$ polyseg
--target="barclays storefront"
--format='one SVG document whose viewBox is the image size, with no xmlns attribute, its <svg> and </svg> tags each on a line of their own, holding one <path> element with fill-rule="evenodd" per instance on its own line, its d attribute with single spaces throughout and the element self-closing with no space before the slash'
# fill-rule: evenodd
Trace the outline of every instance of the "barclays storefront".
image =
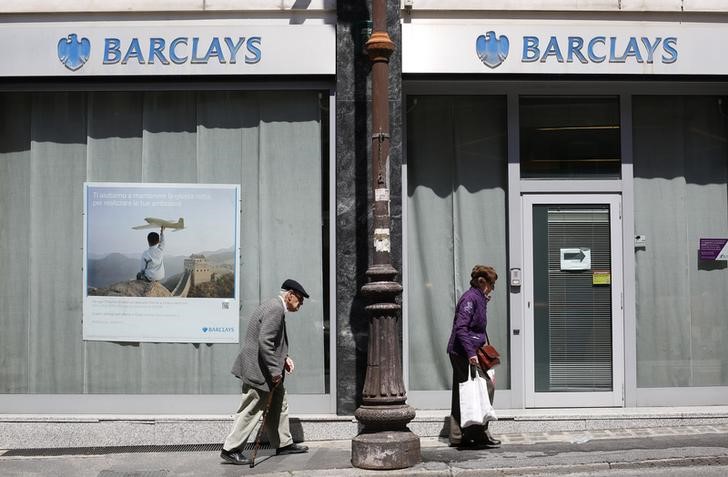
<svg viewBox="0 0 728 477">
<path fill-rule="evenodd" d="M 0 42 L 3 46 L 0 86 L 0 258 L 0 407 L 7 413 L 162 413 L 225 414 L 233 411 L 239 397 L 239 382 L 229 374 L 251 311 L 290 275 L 304 283 L 312 298 L 289 326 L 298 372 L 287 381 L 292 413 L 333 413 L 330 320 L 330 253 L 331 117 L 334 111 L 335 19 L 329 10 L 312 8 L 304 13 L 287 12 L 219 14 L 28 14 L 0 16 Z M 149 229 L 167 224 L 167 277 L 153 289 L 135 290 L 134 279 Z M 290 244 L 305 243 L 305 253 Z"/>
<path fill-rule="evenodd" d="M 728 331 L 728 265 L 728 81 L 728 63 L 716 48 L 726 42 L 726 15 L 569 13 L 549 15 L 455 10 L 424 0 L 403 11 L 402 36 L 403 101 L 406 105 L 406 151 L 403 169 L 405 286 L 406 369 L 410 400 L 416 407 L 447 408 L 449 400 L 450 365 L 445 354 L 433 354 L 419 343 L 447 343 L 453 304 L 468 285 L 468 272 L 474 263 L 493 264 L 501 275 L 489 308 L 489 336 L 498 349 L 507 350 L 498 378 L 497 407 L 517 408 L 674 406 L 728 404 L 728 352 L 722 342 Z"/>
<path fill-rule="evenodd" d="M 251 310 L 289 275 L 299 279 L 313 297 L 289 324 L 297 372 L 287 382 L 292 414 L 340 414 L 343 422 L 356 409 L 366 364 L 367 336 L 360 290 L 368 260 L 368 60 L 361 54 L 355 15 L 314 0 L 307 9 L 189 13 L 4 14 L 0 21 L 0 259 L 0 406 L 6 413 L 226 415 L 235 409 L 239 388 L 229 369 Z M 389 28 L 397 47 L 392 63 L 392 258 L 402 275 L 403 372 L 410 402 L 417 409 L 449 410 L 451 373 L 445 350 L 455 303 L 475 262 L 493 264 L 501 275 L 489 308 L 489 335 L 502 355 L 495 406 L 502 409 L 728 404 L 728 354 L 725 349 L 728 278 L 725 245 L 728 240 L 728 64 L 712 46 L 726 43 L 726 14 L 559 13 L 456 10 L 462 2 L 419 0 L 402 3 L 400 30 Z M 131 286 L 148 229 L 167 223 L 170 260 L 164 289 L 138 297 Z M 182 247 L 188 237 L 198 237 L 193 247 Z"/>
</svg>

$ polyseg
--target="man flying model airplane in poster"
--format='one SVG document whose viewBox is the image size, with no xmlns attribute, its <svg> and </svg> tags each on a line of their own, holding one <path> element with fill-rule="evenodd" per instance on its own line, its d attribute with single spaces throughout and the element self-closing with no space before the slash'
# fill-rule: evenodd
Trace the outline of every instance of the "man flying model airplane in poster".
<svg viewBox="0 0 728 477">
<path fill-rule="evenodd" d="M 144 218 L 148 224 L 134 227 L 133 229 L 138 230 L 142 229 L 160 227 L 160 233 L 150 232 L 147 237 L 149 248 L 143 252 L 141 259 L 141 269 L 136 278 L 147 282 L 160 281 L 165 277 L 164 263 L 163 262 L 165 245 L 164 232 L 165 228 L 172 228 L 176 231 L 184 229 L 184 220 L 180 217 L 177 223 L 151 217 Z"/>
</svg>

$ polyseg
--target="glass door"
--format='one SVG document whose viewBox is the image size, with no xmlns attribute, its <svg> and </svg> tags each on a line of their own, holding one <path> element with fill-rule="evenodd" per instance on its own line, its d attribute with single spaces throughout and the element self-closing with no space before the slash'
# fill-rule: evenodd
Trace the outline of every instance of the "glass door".
<svg viewBox="0 0 728 477">
<path fill-rule="evenodd" d="M 525 398 L 527 407 L 572 407 L 623 406 L 622 232 L 621 228 L 620 197 L 616 195 L 576 195 L 524 195 L 524 277 L 523 290 L 525 317 Z"/>
</svg>

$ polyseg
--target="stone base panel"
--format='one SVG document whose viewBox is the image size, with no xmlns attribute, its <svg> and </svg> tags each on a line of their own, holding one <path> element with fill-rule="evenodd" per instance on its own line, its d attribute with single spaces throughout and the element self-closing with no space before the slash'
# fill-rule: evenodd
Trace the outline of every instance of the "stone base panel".
<svg viewBox="0 0 728 477">
<path fill-rule="evenodd" d="M 88 447 L 155 445 L 207 444 L 222 442 L 232 426 L 232 416 L 198 416 L 38 415 L 0 414 L 0 449 Z M 636 437 L 641 435 L 639 429 L 650 429 L 655 432 L 675 433 L 675 428 L 681 433 L 696 433 L 690 428 L 707 428 L 711 432 L 725 432 L 728 428 L 728 406 L 696 408 L 668 408 L 552 410 L 498 410 L 499 420 L 492 423 L 490 428 L 493 433 L 506 438 L 505 442 L 537 442 L 542 438 L 547 441 L 580 438 L 587 439 Z M 317 441 L 350 440 L 359 433 L 359 425 L 353 416 L 317 415 L 291 417 L 291 431 L 296 441 Z M 448 426 L 448 411 L 421 411 L 407 427 L 419 437 L 446 437 Z"/>
</svg>

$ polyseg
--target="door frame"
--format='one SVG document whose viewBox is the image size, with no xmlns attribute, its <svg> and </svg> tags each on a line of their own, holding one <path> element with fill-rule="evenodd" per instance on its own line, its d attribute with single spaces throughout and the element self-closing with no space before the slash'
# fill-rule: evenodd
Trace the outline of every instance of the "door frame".
<svg viewBox="0 0 728 477">
<path fill-rule="evenodd" d="M 524 402 L 526 408 L 584 407 L 622 407 L 624 403 L 624 292 L 624 283 L 623 270 L 624 266 L 622 224 L 622 198 L 620 194 L 523 194 L 521 207 L 523 222 L 522 234 L 523 282 L 522 290 L 523 328 Z M 539 393 L 535 391 L 534 353 L 533 298 L 534 294 L 533 279 L 533 229 L 532 216 L 533 206 L 542 204 L 589 205 L 610 205 L 611 278 L 612 330 L 612 372 L 613 386 L 611 392 L 569 392 Z"/>
</svg>

